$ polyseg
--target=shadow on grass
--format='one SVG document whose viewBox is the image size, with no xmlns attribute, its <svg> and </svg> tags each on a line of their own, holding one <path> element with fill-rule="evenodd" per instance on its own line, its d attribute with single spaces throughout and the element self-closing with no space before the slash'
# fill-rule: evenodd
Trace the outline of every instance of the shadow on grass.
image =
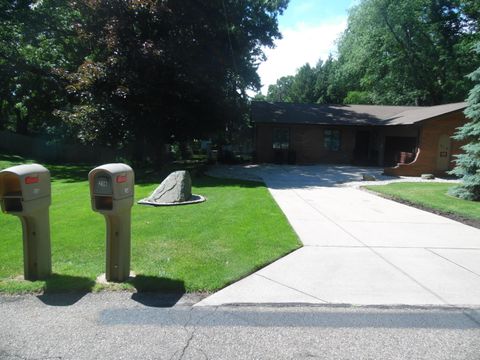
<svg viewBox="0 0 480 360">
<path fill-rule="evenodd" d="M 131 295 L 131 299 L 146 306 L 159 308 L 168 307 L 173 307 L 182 297 L 186 293 L 184 282 L 180 280 L 151 276 L 138 275 L 128 282 L 134 286 L 137 292 Z"/>
<path fill-rule="evenodd" d="M 247 188 L 251 189 L 256 188 L 265 188 L 265 184 L 259 182 L 242 180 L 230 179 L 216 178 L 205 175 L 204 176 L 192 179 L 192 186 L 197 189 L 192 189 L 192 192 L 196 194 L 205 195 L 201 189 L 204 188 L 213 188 L 218 187 L 227 189 L 230 188 L 234 189 L 243 188 L 243 189 Z M 150 190 L 149 193 L 153 192 L 163 180 L 163 178 L 157 181 L 157 180 L 144 181 L 136 179 L 136 186 Z"/>
<path fill-rule="evenodd" d="M 207 187 L 218 187 L 216 186 L 225 187 L 233 187 L 248 188 L 252 188 L 265 187 L 264 183 L 259 181 L 258 182 L 254 181 L 242 180 L 235 179 L 217 178 L 205 175 L 201 177 L 193 180 L 193 186 L 198 188 Z"/>
<path fill-rule="evenodd" d="M 156 183 L 160 184 L 168 175 L 175 171 L 184 170 L 188 171 L 193 179 L 197 178 L 202 177 L 206 167 L 204 163 L 180 164 L 176 163 L 165 165 L 162 169 L 158 170 L 151 168 L 144 168 L 134 167 L 136 184 L 147 184 Z"/>
<path fill-rule="evenodd" d="M 175 171 L 184 170 L 189 171 L 192 181 L 192 185 L 197 188 L 206 187 L 236 187 L 249 188 L 264 187 L 264 183 L 260 180 L 256 181 L 241 180 L 237 179 L 221 178 L 212 177 L 204 174 L 208 169 L 208 165 L 204 162 L 176 162 L 165 165 L 161 170 L 157 170 L 146 168 L 134 168 L 136 184 L 141 186 L 155 184 L 158 186 L 168 175 Z"/>
<path fill-rule="evenodd" d="M 88 180 L 88 174 L 96 165 L 88 165 L 84 164 L 80 165 L 73 164 L 55 165 L 45 165 L 49 170 L 51 174 L 52 179 L 70 183 L 79 182 Z"/>
<path fill-rule="evenodd" d="M 18 164 L 21 164 L 26 161 L 25 160 L 23 157 L 15 155 L 9 154 L 0 154 L 0 161 L 6 161 Z"/>
<path fill-rule="evenodd" d="M 20 156 L 9 154 L 0 154 L 0 162 L 4 161 L 11 163 L 7 167 L 18 165 L 33 163 L 37 163 L 46 167 L 50 171 L 52 179 L 67 182 L 73 182 L 86 181 L 88 178 L 88 172 L 95 167 L 95 165 L 89 164 L 56 163 L 46 162 L 39 160 L 28 159 Z"/>
<path fill-rule="evenodd" d="M 52 274 L 49 278 L 45 280 L 45 284 L 44 293 L 36 297 L 44 303 L 51 306 L 69 306 L 74 304 L 77 302 L 87 294 L 90 293 L 95 285 L 95 281 L 90 278 L 57 274 Z"/>
<path fill-rule="evenodd" d="M 205 162 L 178 163 L 166 164 L 161 170 L 156 170 L 152 168 L 134 168 L 135 174 L 135 183 L 140 186 L 145 185 L 147 186 L 152 184 L 157 186 L 172 172 L 180 170 L 187 170 L 191 174 L 193 186 L 198 188 L 207 187 L 230 187 L 253 188 L 265 186 L 262 182 L 249 181 L 232 179 L 216 178 L 203 175 L 207 168 Z M 88 174 L 92 169 L 102 164 L 87 164 L 59 163 L 38 161 L 11 154 L 0 154 L 0 161 L 10 162 L 11 166 L 35 162 L 45 166 L 51 173 L 52 180 L 60 181 L 70 183 L 88 181 Z"/>
</svg>

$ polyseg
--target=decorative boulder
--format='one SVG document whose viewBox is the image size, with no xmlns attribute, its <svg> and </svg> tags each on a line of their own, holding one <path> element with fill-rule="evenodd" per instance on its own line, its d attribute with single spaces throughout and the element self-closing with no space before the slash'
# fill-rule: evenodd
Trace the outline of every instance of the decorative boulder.
<svg viewBox="0 0 480 360">
<path fill-rule="evenodd" d="M 432 174 L 421 174 L 421 177 L 422 179 L 431 180 L 435 179 L 435 176 Z"/>
<path fill-rule="evenodd" d="M 137 203 L 142 204 L 159 206 L 166 205 L 175 205 L 195 203 L 205 201 L 205 198 L 199 195 L 192 195 L 191 190 L 191 177 L 187 171 L 177 171 L 170 174 L 155 190 L 149 197 L 141 200 Z"/>
<path fill-rule="evenodd" d="M 375 176 L 367 174 L 363 174 L 362 177 L 363 181 L 375 181 L 377 180 Z"/>
</svg>

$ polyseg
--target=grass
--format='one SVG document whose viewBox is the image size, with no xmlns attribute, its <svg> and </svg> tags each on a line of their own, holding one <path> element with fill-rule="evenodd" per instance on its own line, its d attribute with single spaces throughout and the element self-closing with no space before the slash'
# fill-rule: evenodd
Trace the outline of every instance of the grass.
<svg viewBox="0 0 480 360">
<path fill-rule="evenodd" d="M 424 208 L 431 209 L 437 212 L 448 215 L 454 215 L 454 217 L 472 220 L 476 222 L 480 221 L 480 202 L 464 200 L 453 197 L 447 194 L 448 189 L 454 185 L 450 183 L 392 183 L 385 185 L 379 185 L 365 186 L 366 189 L 385 195 L 395 200 L 405 201 L 411 204 L 420 206 Z"/>
<path fill-rule="evenodd" d="M 193 179 L 193 193 L 205 195 L 208 200 L 201 204 L 171 207 L 152 207 L 136 205 L 132 208 L 132 260 L 131 269 L 138 275 L 132 282 L 111 286 L 95 284 L 96 277 L 105 271 L 105 222 L 103 216 L 91 210 L 88 186 L 86 179 L 91 166 L 63 165 L 46 165 L 52 172 L 52 204 L 50 211 L 53 275 L 47 280 L 33 282 L 22 280 L 23 266 L 22 234 L 19 218 L 0 213 L 0 293 L 25 293 L 87 291 L 98 291 L 106 289 L 177 292 L 210 292 L 221 288 L 247 275 L 299 247 L 298 239 L 264 185 L 260 183 L 202 177 Z M 162 179 L 154 179 L 154 174 L 139 176 L 139 170 L 135 194 L 136 201 L 149 195 Z M 0 155 L 0 169 L 31 161 L 15 156 Z"/>
</svg>

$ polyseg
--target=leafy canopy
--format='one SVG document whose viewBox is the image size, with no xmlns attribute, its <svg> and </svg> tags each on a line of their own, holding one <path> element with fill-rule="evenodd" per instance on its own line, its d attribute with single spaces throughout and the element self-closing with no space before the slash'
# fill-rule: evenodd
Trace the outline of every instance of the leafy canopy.
<svg viewBox="0 0 480 360">
<path fill-rule="evenodd" d="M 273 46 L 273 40 L 280 37 L 277 25 L 277 17 L 286 7 L 288 1 L 240 0 L 209 0 L 161 1 L 146 0 L 114 1 L 100 0 L 96 1 L 78 0 L 73 4 L 83 19 L 80 31 L 85 44 L 90 44 L 90 50 L 86 59 L 75 72 L 67 72 L 63 75 L 69 83 L 68 89 L 73 105 L 70 109 L 57 113 L 63 120 L 78 129 L 83 141 L 115 144 L 161 144 L 172 141 L 183 141 L 228 129 L 233 132 L 236 124 L 243 122 L 246 111 L 246 88 L 259 88 L 259 79 L 255 69 L 263 58 L 262 46 Z M 144 149 L 139 149 L 139 157 L 143 156 Z"/>
<path fill-rule="evenodd" d="M 364 0 L 350 10 L 347 28 L 338 41 L 338 53 L 335 59 L 331 57 L 324 62 L 320 61 L 314 68 L 307 64 L 300 68 L 294 76 L 281 78 L 277 83 L 269 88 L 267 99 L 271 101 L 306 102 L 313 103 L 359 103 L 409 105 L 431 105 L 463 101 L 472 85 L 471 79 L 464 76 L 476 69 L 480 57 L 470 51 L 473 45 L 479 38 L 480 1 L 474 0 Z"/>
<path fill-rule="evenodd" d="M 247 105 L 246 89 L 259 89 L 260 82 L 256 71 L 260 62 L 264 60 L 263 47 L 273 47 L 275 39 L 281 37 L 276 19 L 286 8 L 289 0 L 19 0 L 0 0 L 0 129 L 5 127 L 18 132 L 47 133 L 53 137 L 93 144 L 103 144 L 118 147 L 137 147 L 139 157 L 162 150 L 165 142 L 189 140 L 218 133 L 233 133 L 246 123 Z"/>
</svg>

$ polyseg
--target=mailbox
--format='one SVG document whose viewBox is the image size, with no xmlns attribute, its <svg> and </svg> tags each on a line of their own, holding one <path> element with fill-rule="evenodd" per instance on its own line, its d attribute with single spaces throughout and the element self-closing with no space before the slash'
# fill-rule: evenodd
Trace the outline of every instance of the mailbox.
<svg viewBox="0 0 480 360">
<path fill-rule="evenodd" d="M 0 198 L 1 208 L 4 213 L 17 216 L 21 219 L 23 234 L 24 268 L 24 277 L 28 280 L 44 279 L 51 274 L 51 251 L 49 217 L 49 208 L 51 204 L 51 184 L 49 171 L 43 166 L 36 164 L 14 166 L 0 171 Z"/>
<path fill-rule="evenodd" d="M 130 166 L 123 164 L 106 164 L 93 169 L 89 174 L 89 180 L 92 210 L 100 213 L 104 215 L 106 220 L 106 280 L 109 281 L 121 282 L 127 280 L 130 274 L 131 225 L 131 211 L 134 201 L 134 172 Z"/>
</svg>

